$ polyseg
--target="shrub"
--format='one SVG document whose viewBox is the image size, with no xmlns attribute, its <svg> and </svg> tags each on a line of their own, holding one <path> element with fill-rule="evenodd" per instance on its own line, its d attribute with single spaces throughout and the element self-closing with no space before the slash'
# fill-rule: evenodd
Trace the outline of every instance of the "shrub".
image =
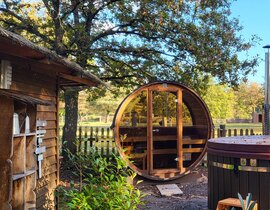
<svg viewBox="0 0 270 210">
<path fill-rule="evenodd" d="M 139 190 L 133 184 L 136 174 L 128 168 L 126 164 L 119 156 L 115 155 L 109 159 L 98 155 L 93 150 L 88 156 L 82 155 L 73 155 L 69 153 L 71 163 L 73 163 L 78 172 L 81 181 L 76 186 L 73 182 L 69 189 L 62 187 L 58 190 L 62 208 L 91 210 L 100 209 L 120 209 L 122 210 L 137 209 L 138 205 L 142 204 L 141 198 L 144 197 Z"/>
</svg>

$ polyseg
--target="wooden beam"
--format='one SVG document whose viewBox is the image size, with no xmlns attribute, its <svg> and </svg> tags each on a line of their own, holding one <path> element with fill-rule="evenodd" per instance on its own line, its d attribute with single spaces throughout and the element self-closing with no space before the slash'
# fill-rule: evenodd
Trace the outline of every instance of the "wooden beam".
<svg viewBox="0 0 270 210">
<path fill-rule="evenodd" d="M 66 74 L 61 73 L 60 72 L 59 77 L 62 78 L 72 81 L 85 85 L 92 87 L 92 86 L 96 86 L 98 85 L 89 79 L 83 78 L 77 76 L 73 76 Z"/>
<path fill-rule="evenodd" d="M 178 168 L 180 171 L 180 173 L 183 169 L 183 133 L 182 116 L 182 90 L 180 89 L 178 89 L 177 94 L 177 142 L 178 164 Z"/>
<path fill-rule="evenodd" d="M 177 140 L 177 136 L 175 135 L 167 135 L 165 136 L 154 136 L 153 139 L 154 143 L 156 141 L 175 141 Z M 206 144 L 206 140 L 204 139 L 190 139 L 183 137 L 182 143 L 185 144 Z M 142 136 L 138 136 L 136 137 L 128 137 L 124 139 L 123 143 L 128 142 L 145 142 L 147 141 L 147 137 Z"/>
<path fill-rule="evenodd" d="M 153 134 L 152 117 L 153 112 L 152 95 L 152 90 L 151 92 L 148 88 L 147 101 L 147 164 L 148 162 L 147 166 L 148 172 L 150 175 L 153 170 Z"/>
<path fill-rule="evenodd" d="M 19 63 L 21 65 L 25 65 L 27 68 L 27 65 L 31 64 L 31 68 L 33 71 L 37 71 L 41 72 L 45 74 L 50 74 L 53 72 L 62 72 L 64 73 L 69 72 L 67 67 L 63 66 L 56 65 L 54 64 L 49 64 L 51 65 L 41 62 L 40 62 L 37 60 L 32 59 L 24 57 L 20 57 L 19 55 L 13 55 L 1 52 L 0 53 L 0 57 L 1 59 L 8 60 L 15 63 Z M 29 69 L 29 66 L 28 67 Z"/>
</svg>

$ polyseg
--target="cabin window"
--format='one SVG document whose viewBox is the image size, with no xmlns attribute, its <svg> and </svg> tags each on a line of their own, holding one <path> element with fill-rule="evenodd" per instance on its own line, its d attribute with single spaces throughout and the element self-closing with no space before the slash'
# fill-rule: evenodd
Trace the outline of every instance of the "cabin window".
<svg viewBox="0 0 270 210">
<path fill-rule="evenodd" d="M 0 60 L 0 68 L 1 66 L 0 73 L 0 88 L 5 89 L 10 89 L 12 78 L 12 68 L 10 62 L 6 60 Z"/>
</svg>

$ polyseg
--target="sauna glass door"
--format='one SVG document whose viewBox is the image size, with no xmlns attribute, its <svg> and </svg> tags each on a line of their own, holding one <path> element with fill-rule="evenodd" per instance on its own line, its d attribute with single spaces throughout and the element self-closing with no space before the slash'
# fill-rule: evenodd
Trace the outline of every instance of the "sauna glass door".
<svg viewBox="0 0 270 210">
<path fill-rule="evenodd" d="M 120 140 L 121 146 L 123 149 L 125 154 L 136 167 L 142 171 L 147 170 L 147 160 L 146 162 L 147 154 L 147 115 L 148 111 L 147 106 L 147 91 L 143 91 L 133 97 L 126 107 L 122 115 L 119 130 Z"/>
<path fill-rule="evenodd" d="M 181 101 L 183 100 L 179 97 L 180 90 L 171 90 L 169 89 L 165 91 L 152 90 L 152 97 L 152 118 L 151 116 L 152 123 L 150 123 L 152 132 L 150 143 L 152 146 L 152 173 L 158 175 L 164 173 L 169 173 L 173 171 L 175 172 L 179 170 L 179 155 L 180 151 L 178 150 L 179 146 L 179 132 L 182 132 L 180 128 L 179 113 L 178 102 L 179 100 L 182 105 Z"/>
</svg>

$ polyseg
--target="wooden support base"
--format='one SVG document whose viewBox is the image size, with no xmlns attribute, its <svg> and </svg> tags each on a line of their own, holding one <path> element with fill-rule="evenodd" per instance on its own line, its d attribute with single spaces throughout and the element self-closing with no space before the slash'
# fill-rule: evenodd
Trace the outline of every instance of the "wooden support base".
<svg viewBox="0 0 270 210">
<path fill-rule="evenodd" d="M 228 199 L 220 200 L 218 203 L 216 210 L 230 210 L 232 206 L 233 207 L 241 207 L 240 200 L 235 198 L 226 198 Z M 254 210 L 258 210 L 258 207 L 257 203 L 256 203 L 253 209 Z M 244 199 L 244 203 L 246 202 Z M 251 202 L 253 202 L 252 200 Z"/>
</svg>

